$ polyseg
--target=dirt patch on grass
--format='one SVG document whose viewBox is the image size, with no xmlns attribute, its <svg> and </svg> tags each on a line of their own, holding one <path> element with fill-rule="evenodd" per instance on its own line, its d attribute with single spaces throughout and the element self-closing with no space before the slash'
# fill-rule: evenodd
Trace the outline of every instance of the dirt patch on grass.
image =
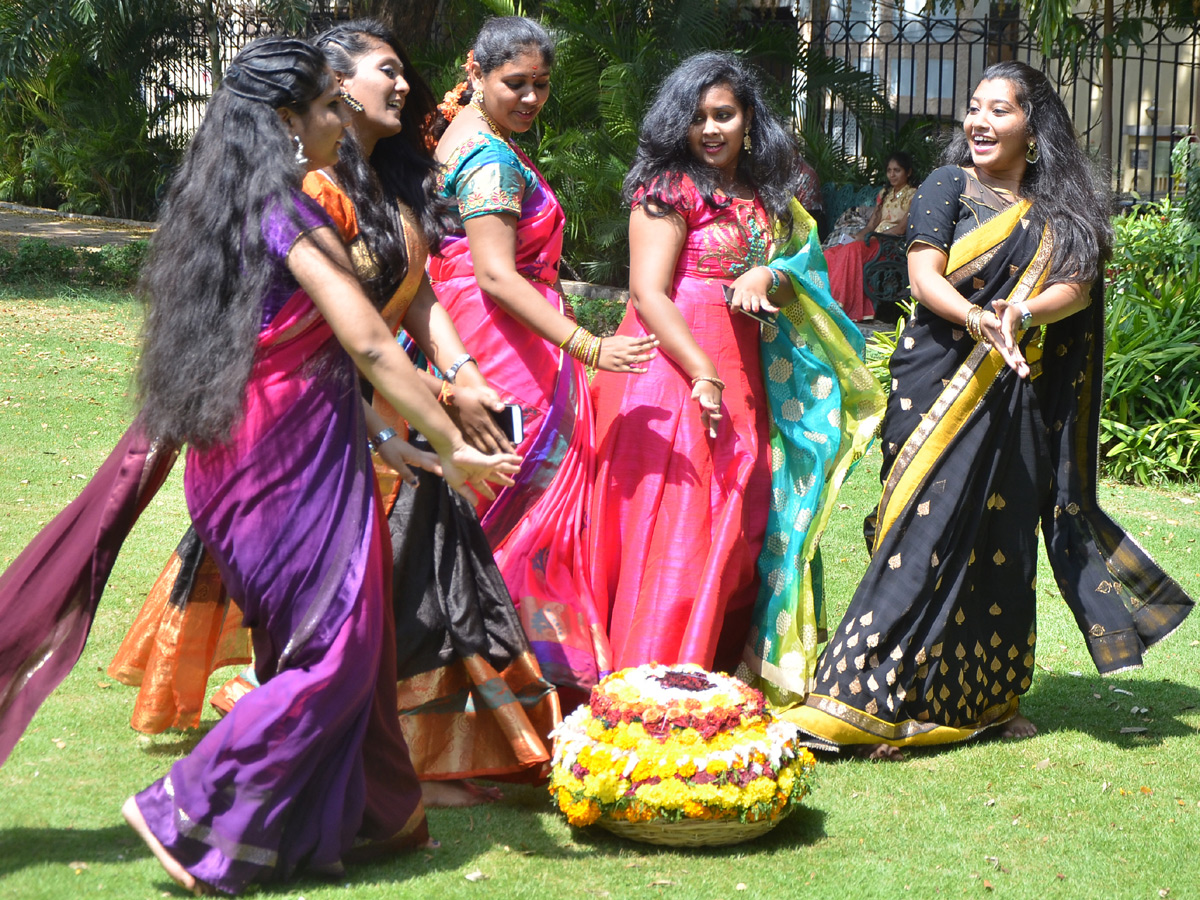
<svg viewBox="0 0 1200 900">
<path fill-rule="evenodd" d="M 52 243 L 76 246 L 98 246 L 149 238 L 155 229 L 151 223 L 138 223 L 87 216 L 66 216 L 47 211 L 5 203 L 0 205 L 0 246 L 12 251 L 23 238 L 42 238 Z"/>
</svg>

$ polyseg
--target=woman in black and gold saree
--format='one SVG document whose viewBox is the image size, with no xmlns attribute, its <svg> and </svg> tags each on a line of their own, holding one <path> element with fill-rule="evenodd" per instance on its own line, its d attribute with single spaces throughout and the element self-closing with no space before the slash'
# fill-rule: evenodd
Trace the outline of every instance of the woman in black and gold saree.
<svg viewBox="0 0 1200 900">
<path fill-rule="evenodd" d="M 803 704 L 783 713 L 823 746 L 868 745 L 880 758 L 898 755 L 892 748 L 966 740 L 995 725 L 1011 737 L 1030 736 L 1036 729 L 1018 713 L 1019 696 L 1029 689 L 1034 672 L 1037 541 L 1040 527 L 1056 579 L 1102 675 L 1139 665 L 1143 651 L 1178 627 L 1193 602 L 1096 503 L 1096 463 L 1103 352 L 1102 262 L 1110 245 L 1106 197 L 1096 188 L 1063 106 L 1042 74 L 1020 63 L 1000 63 L 988 69 L 971 99 L 963 130 L 947 151 L 947 162 L 923 183 L 909 213 L 909 274 L 918 306 L 891 361 L 892 388 L 881 434 L 883 494 L 866 530 L 873 557 L 866 574 L 818 664 L 815 688 Z"/>
</svg>

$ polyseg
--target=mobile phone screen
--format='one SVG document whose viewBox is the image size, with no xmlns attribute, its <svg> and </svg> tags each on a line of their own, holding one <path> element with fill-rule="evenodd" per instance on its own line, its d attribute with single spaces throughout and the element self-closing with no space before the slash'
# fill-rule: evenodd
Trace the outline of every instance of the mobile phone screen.
<svg viewBox="0 0 1200 900">
<path fill-rule="evenodd" d="M 515 446 L 520 444 L 523 440 L 523 422 L 520 407 L 514 404 L 507 404 L 502 411 L 491 410 L 491 415 L 511 443 Z"/>
</svg>

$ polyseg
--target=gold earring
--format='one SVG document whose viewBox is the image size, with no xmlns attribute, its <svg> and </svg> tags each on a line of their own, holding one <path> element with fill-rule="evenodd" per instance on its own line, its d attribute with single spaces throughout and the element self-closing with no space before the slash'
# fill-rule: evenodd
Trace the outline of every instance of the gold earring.
<svg viewBox="0 0 1200 900">
<path fill-rule="evenodd" d="M 1028 149 L 1026 155 L 1026 161 L 1030 164 L 1036 164 L 1040 158 L 1040 153 L 1036 141 L 1030 140 L 1028 145 Z"/>
<path fill-rule="evenodd" d="M 748 153 L 752 152 L 752 140 L 748 129 L 744 132 L 743 143 L 742 141 L 743 150 Z"/>
<path fill-rule="evenodd" d="M 365 108 L 363 104 L 347 92 L 343 88 L 341 92 L 341 98 L 345 105 L 355 113 L 359 113 L 363 112 Z"/>
</svg>

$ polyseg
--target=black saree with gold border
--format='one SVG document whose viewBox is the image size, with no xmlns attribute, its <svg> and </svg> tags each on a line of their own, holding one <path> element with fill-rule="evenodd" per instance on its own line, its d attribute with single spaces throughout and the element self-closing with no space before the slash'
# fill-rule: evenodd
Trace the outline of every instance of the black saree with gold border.
<svg viewBox="0 0 1200 900">
<path fill-rule="evenodd" d="M 1020 696 L 1031 686 L 1034 665 L 1036 574 L 1039 527 L 1061 593 L 1071 609 L 1101 674 L 1141 665 L 1143 651 L 1179 627 L 1194 602 L 1097 504 L 1097 445 L 1102 379 L 1104 310 L 1102 289 L 1093 289 L 1090 307 L 1059 322 L 1029 330 L 1021 340 L 1032 374 L 1021 380 L 986 342 L 977 344 L 959 327 L 918 306 L 891 361 L 892 389 L 881 433 L 883 493 L 868 531 L 873 560 L 817 665 L 816 685 L 804 703 L 781 713 L 811 736 L 813 746 L 835 747 L 852 744 L 931 745 L 967 739 L 1016 715 Z M 1053 233 L 1033 218 L 1027 201 L 1008 202 L 959 168 L 945 167 L 930 174 L 912 207 L 909 238 L 940 246 L 948 252 L 947 278 L 972 304 L 985 305 L 997 297 L 1015 302 L 1035 295 L 1043 285 L 1053 249 Z"/>
</svg>

